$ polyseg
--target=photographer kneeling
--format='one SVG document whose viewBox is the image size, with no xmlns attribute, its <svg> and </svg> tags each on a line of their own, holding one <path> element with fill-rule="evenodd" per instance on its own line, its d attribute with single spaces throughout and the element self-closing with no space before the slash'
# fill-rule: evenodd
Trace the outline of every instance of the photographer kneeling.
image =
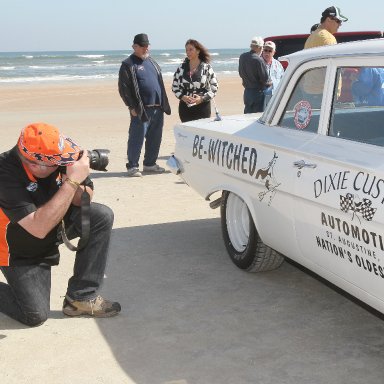
<svg viewBox="0 0 384 384">
<path fill-rule="evenodd" d="M 73 275 L 69 280 L 63 307 L 64 314 L 71 316 L 109 317 L 118 314 L 121 309 L 120 304 L 103 299 L 98 293 L 104 276 L 113 221 L 113 211 L 105 205 L 89 202 L 93 192 L 93 184 L 89 177 L 90 170 L 88 156 L 71 139 L 62 135 L 56 127 L 42 123 L 30 124 L 22 130 L 17 145 L 9 151 L 0 155 L 0 268 L 8 283 L 0 283 L 0 311 L 26 325 L 35 326 L 42 324 L 48 317 L 50 306 L 51 274 L 51 266 L 58 264 L 60 256 L 58 247 L 61 242 L 65 226 L 66 235 L 71 239 L 82 235 L 82 228 L 87 227 L 89 231 L 89 238 L 80 240 L 76 256 Z M 81 210 L 82 201 L 87 202 L 86 206 L 87 218 L 82 217 Z"/>
</svg>

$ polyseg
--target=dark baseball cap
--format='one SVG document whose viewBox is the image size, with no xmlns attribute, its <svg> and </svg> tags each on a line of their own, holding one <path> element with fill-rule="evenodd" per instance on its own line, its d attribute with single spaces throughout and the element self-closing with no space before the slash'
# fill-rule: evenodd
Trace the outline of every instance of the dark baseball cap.
<svg viewBox="0 0 384 384">
<path fill-rule="evenodd" d="M 150 45 L 148 37 L 148 35 L 144 33 L 139 33 L 141 34 L 137 34 L 134 38 L 133 44 L 137 44 L 141 46 L 146 46 Z"/>
<path fill-rule="evenodd" d="M 348 20 L 348 18 L 342 15 L 339 7 L 331 6 L 324 10 L 324 11 L 322 14 L 323 17 L 333 17 L 343 22 L 349 21 Z"/>
</svg>

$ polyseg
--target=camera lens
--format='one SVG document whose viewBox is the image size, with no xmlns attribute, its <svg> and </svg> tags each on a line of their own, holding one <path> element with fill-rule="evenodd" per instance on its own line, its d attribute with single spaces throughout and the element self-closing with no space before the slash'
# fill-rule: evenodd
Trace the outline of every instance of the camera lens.
<svg viewBox="0 0 384 384">
<path fill-rule="evenodd" d="M 90 151 L 88 151 L 88 153 L 90 168 L 94 170 L 103 171 L 107 171 L 107 169 L 106 168 L 109 162 L 108 153 L 109 155 L 110 151 L 106 149 L 94 149 Z"/>
</svg>

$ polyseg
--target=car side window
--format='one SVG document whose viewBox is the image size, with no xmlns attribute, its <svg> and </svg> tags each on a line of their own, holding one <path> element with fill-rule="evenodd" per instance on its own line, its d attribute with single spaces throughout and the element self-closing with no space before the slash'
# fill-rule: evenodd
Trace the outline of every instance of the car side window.
<svg viewBox="0 0 384 384">
<path fill-rule="evenodd" d="M 317 132 L 319 123 L 320 109 L 322 101 L 326 69 L 325 67 L 310 69 L 302 75 L 298 81 L 293 91 L 281 118 L 277 126 L 298 130 L 302 130 L 308 132 Z"/>
<path fill-rule="evenodd" d="M 337 79 L 334 92 L 328 135 L 331 136 L 375 145 L 384 146 L 384 67 L 343 67 L 337 69 Z"/>
</svg>

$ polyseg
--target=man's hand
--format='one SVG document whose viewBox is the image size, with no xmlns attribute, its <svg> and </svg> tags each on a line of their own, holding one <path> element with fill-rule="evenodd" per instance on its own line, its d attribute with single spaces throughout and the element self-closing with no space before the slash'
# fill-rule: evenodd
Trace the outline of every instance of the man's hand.
<svg viewBox="0 0 384 384">
<path fill-rule="evenodd" d="M 27 232 L 36 237 L 42 239 L 61 221 L 71 204 L 79 205 L 81 194 L 83 190 L 82 188 L 74 188 L 63 176 L 63 184 L 50 200 L 39 208 L 22 219 L 18 222 Z M 71 179 L 74 185 L 79 184 L 84 181 L 89 174 L 90 170 L 89 165 L 89 160 L 85 152 L 81 158 L 72 165 L 66 167 L 66 178 Z"/>
<path fill-rule="evenodd" d="M 89 174 L 90 173 L 89 160 L 88 156 L 87 155 L 87 151 L 84 151 L 83 156 L 77 161 L 72 165 L 66 167 L 66 174 L 69 179 L 80 184 L 80 183 L 84 181 Z"/>
<path fill-rule="evenodd" d="M 80 183 L 83 182 L 90 172 L 89 163 L 89 159 L 86 155 L 87 151 L 84 151 L 83 156 L 76 162 L 72 165 L 67 167 L 65 178 L 63 176 L 63 184 L 67 178 L 76 183 Z M 77 188 L 76 192 L 73 198 L 71 203 L 77 206 L 81 206 L 81 196 L 85 188 L 92 200 L 93 194 L 93 190 L 88 187 L 84 186 Z"/>
</svg>

